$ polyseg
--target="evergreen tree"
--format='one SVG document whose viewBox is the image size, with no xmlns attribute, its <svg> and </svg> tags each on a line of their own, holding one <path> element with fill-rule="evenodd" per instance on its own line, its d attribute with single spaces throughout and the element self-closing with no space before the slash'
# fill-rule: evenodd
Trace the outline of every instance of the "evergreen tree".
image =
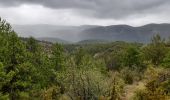
<svg viewBox="0 0 170 100">
<path fill-rule="evenodd" d="M 62 47 L 63 46 L 57 43 L 53 45 L 52 49 L 52 53 L 51 57 L 52 65 L 55 71 L 59 71 L 64 70 L 64 55 L 63 51 L 64 53 L 64 48 Z"/>
<path fill-rule="evenodd" d="M 125 54 L 123 60 L 124 66 L 129 67 L 131 68 L 136 66 L 139 67 L 141 60 L 139 50 L 135 47 L 128 47 L 126 51 L 125 49 Z"/>
<path fill-rule="evenodd" d="M 152 39 L 151 43 L 143 49 L 144 51 L 145 56 L 146 60 L 152 61 L 151 62 L 155 65 L 159 65 L 161 63 L 165 56 L 167 52 L 167 48 L 166 48 L 164 39 L 161 39 L 160 35 L 155 35 Z"/>
<path fill-rule="evenodd" d="M 31 81 L 31 76 L 28 74 L 26 76 L 23 75 L 23 73 L 26 73 L 25 71 L 26 65 L 24 63 L 25 63 L 25 55 L 26 51 L 24 43 L 20 40 L 16 34 L 11 28 L 11 26 L 4 21 L 0 21 L 1 28 L 0 32 L 1 36 L 2 44 L 1 43 L 2 48 L 0 48 L 1 59 L 0 59 L 4 66 L 3 71 L 4 69 L 4 73 L 9 77 L 9 76 L 11 77 L 7 79 L 9 80 L 4 83 L 6 84 L 2 84 L 1 87 L 1 92 L 4 94 L 8 94 L 10 99 L 13 100 L 18 100 L 21 96 L 20 94 L 29 90 Z M 32 70 L 27 70 L 27 72 L 28 73 L 30 73 L 28 72 Z M 28 68 L 31 68 L 29 67 L 31 66 L 27 65 Z M 23 67 L 24 65 L 25 65 L 25 67 Z"/>
</svg>

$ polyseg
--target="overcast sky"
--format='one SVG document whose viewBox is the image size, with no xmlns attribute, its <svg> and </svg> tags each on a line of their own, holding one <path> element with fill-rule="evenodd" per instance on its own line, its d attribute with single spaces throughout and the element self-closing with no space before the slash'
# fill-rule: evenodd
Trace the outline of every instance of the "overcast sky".
<svg viewBox="0 0 170 100">
<path fill-rule="evenodd" d="M 170 0 L 0 0 L 0 16 L 4 19 L 5 19 L 12 24 L 43 24 L 64 25 L 75 25 L 73 26 L 82 25 L 105 25 L 126 24 L 136 26 L 138 26 L 150 23 L 170 23 Z"/>
</svg>

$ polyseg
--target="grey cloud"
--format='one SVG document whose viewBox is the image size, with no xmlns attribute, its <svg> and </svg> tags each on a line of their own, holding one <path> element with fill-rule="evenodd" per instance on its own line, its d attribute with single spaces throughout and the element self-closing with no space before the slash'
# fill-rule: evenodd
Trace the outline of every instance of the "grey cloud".
<svg viewBox="0 0 170 100">
<path fill-rule="evenodd" d="M 0 5 L 3 6 L 18 6 L 24 4 L 36 4 L 44 6 L 49 8 L 56 9 L 72 9 L 76 10 L 78 14 L 92 17 L 103 18 L 107 18 L 116 19 L 125 18 L 134 14 L 140 14 L 157 13 L 160 11 L 169 9 L 170 1 L 170 0 L 0 0 Z"/>
</svg>

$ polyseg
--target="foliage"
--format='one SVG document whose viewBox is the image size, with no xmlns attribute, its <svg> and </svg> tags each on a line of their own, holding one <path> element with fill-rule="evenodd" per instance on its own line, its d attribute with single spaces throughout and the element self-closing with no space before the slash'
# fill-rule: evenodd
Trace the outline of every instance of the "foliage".
<svg viewBox="0 0 170 100">
<path fill-rule="evenodd" d="M 154 65 L 159 65 L 161 63 L 165 56 L 167 52 L 167 48 L 166 48 L 164 39 L 160 39 L 162 38 L 158 35 L 155 35 L 152 39 L 151 43 L 150 44 L 143 48 L 143 51 L 145 55 L 145 59 L 152 62 Z"/>
<path fill-rule="evenodd" d="M 122 99 L 125 95 L 126 90 L 126 86 L 132 85 L 141 81 L 143 81 L 146 83 L 145 88 L 136 91 L 134 97 L 135 100 L 154 100 L 169 99 L 170 87 L 170 72 L 168 68 L 170 67 L 170 54 L 168 44 L 158 35 L 154 36 L 150 44 L 143 45 L 139 43 L 129 43 L 120 41 L 109 43 L 78 44 L 63 45 L 56 43 L 55 44 L 46 42 L 38 41 L 32 37 L 23 39 L 18 37 L 17 35 L 10 25 L 5 21 L 0 19 L 0 100 L 71 100 L 118 100 Z"/>
<path fill-rule="evenodd" d="M 161 64 L 163 66 L 167 68 L 170 68 L 170 50 L 166 55 Z"/>
<path fill-rule="evenodd" d="M 147 80 L 145 87 L 145 89 L 141 90 L 137 90 L 135 96 L 134 95 L 134 100 L 169 100 L 170 98 L 170 71 L 169 69 L 155 68 L 151 67 L 147 70 L 146 74 Z M 150 76 L 147 75 L 150 74 Z"/>
</svg>

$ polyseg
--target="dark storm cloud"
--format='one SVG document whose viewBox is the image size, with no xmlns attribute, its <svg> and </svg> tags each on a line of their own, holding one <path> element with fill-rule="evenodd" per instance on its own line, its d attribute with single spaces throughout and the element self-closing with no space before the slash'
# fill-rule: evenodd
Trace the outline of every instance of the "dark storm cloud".
<svg viewBox="0 0 170 100">
<path fill-rule="evenodd" d="M 29 4 L 42 5 L 42 6 L 54 9 L 73 9 L 77 11 L 79 15 L 88 16 L 100 18 L 104 18 L 119 19 L 128 17 L 136 14 L 140 14 L 157 13 L 161 11 L 169 10 L 169 8 L 170 0 L 0 0 L 0 5 L 3 6 L 18 6 L 24 4 Z"/>
</svg>

